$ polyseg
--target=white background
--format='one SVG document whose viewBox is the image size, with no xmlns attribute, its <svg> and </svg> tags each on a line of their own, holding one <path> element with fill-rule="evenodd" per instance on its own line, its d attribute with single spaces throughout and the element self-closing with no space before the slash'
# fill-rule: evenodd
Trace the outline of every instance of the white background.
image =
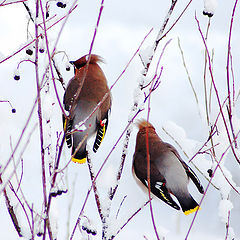
<svg viewBox="0 0 240 240">
<path fill-rule="evenodd" d="M 154 61 L 158 60 L 159 56 L 166 41 L 172 39 L 165 52 L 161 62 L 163 69 L 160 87 L 152 94 L 150 120 L 163 140 L 177 146 L 162 130 L 162 126 L 168 126 L 169 122 L 173 122 L 185 130 L 187 138 L 204 143 L 209 135 L 204 113 L 203 71 L 204 67 L 204 48 L 195 19 L 195 13 L 198 18 L 205 34 L 208 18 L 202 15 L 203 7 L 203 2 L 195 0 L 174 28 L 159 45 Z M 123 1 L 105 1 L 103 13 L 93 49 L 93 53 L 99 54 L 104 58 L 106 63 L 101 65 L 108 79 L 109 87 L 116 80 L 149 30 L 153 27 L 154 29 L 143 48 L 152 44 L 168 10 L 170 1 L 161 1 L 153 0 L 147 1 Z M 0 161 L 5 162 L 11 154 L 10 136 L 14 145 L 19 137 L 29 113 L 36 95 L 36 86 L 34 65 L 30 63 L 23 63 L 20 67 L 21 78 L 18 82 L 13 79 L 14 71 L 20 59 L 25 58 L 25 50 L 0 65 L 0 100 L 10 100 L 17 112 L 13 115 L 7 103 L 0 103 L 1 114 L 0 127 Z M 125 127 L 133 100 L 133 92 L 136 87 L 142 68 L 141 62 L 138 55 L 112 91 L 113 103 L 109 126 L 106 136 L 97 154 L 92 156 L 96 169 L 104 159 Z M 77 9 L 71 14 L 62 34 L 57 49 L 66 52 L 70 60 L 75 60 L 88 53 L 94 30 L 100 6 L 100 1 L 79 1 Z M 54 209 L 53 213 L 58 219 L 58 239 L 66 239 L 66 225 L 68 208 L 73 191 L 74 195 L 72 203 L 70 233 L 77 218 L 90 183 L 87 165 L 78 165 L 71 163 L 68 169 L 68 193 L 59 197 L 53 204 Z M 219 1 L 217 10 L 211 21 L 209 37 L 209 50 L 214 49 L 214 73 L 220 96 L 226 96 L 226 62 L 227 44 L 230 21 L 234 1 Z M 27 42 L 27 14 L 22 3 L 0 7 L 1 36 L 0 41 L 0 56 L 2 60 L 15 51 L 23 44 Z M 218 205 L 221 198 L 220 193 L 211 186 L 196 220 L 189 239 L 225 239 L 225 225 L 220 220 L 218 214 Z M 39 135 L 38 127 L 32 137 L 23 157 L 24 167 L 23 189 L 25 196 L 37 209 L 41 209 L 42 197 Z M 117 195 L 114 200 L 112 212 L 114 216 L 123 197 L 128 195 L 121 209 L 119 217 L 123 220 L 142 204 L 146 197 L 136 184 L 132 176 L 131 169 L 132 156 L 134 151 L 137 128 L 134 126 L 122 179 Z M 159 200 L 153 200 L 155 220 L 161 235 L 162 227 L 169 231 L 166 236 L 167 240 L 176 239 L 184 239 L 194 214 L 187 216 L 171 208 Z M 115 239 L 144 239 L 144 235 L 149 239 L 155 239 L 148 205 L 121 232 Z M 1 215 L 0 224 L 1 239 L 13 240 L 18 238 L 5 206 L 4 199 L 1 195 L 0 202 Z M 238 64 L 240 59 L 239 38 L 239 6 L 235 17 L 232 46 L 237 93 L 239 90 L 239 68 Z M 103 190 L 107 187 L 120 159 L 122 147 L 121 142 L 112 155 L 101 179 L 100 184 Z M 235 232 L 236 240 L 240 237 L 239 222 L 240 205 L 238 194 L 232 194 L 231 199 L 235 207 L 231 214 L 230 223 Z M 87 205 L 85 214 L 89 216 L 98 230 L 98 236 L 92 239 L 101 239 L 100 221 L 95 205 L 94 198 L 92 194 Z M 177 42 L 179 36 L 189 72 L 200 102 L 197 107 L 183 64 Z M 53 109 L 52 120 L 53 134 L 62 130 L 61 113 L 57 101 Z M 239 183 L 239 166 L 231 156 L 225 160 L 226 166 L 231 172 L 235 182 Z M 170 26 L 179 15 L 188 2 L 184 0 L 179 0 L 170 21 Z M 73 69 L 69 72 L 65 72 L 65 62 L 59 57 L 58 63 L 66 83 L 73 75 Z M 198 202 L 202 197 L 191 183 L 189 189 Z M 49 33 L 50 41 L 54 42 L 60 27 L 55 27 Z M 51 13 L 63 14 L 66 10 L 58 9 L 53 1 L 50 9 Z M 71 152 L 65 147 L 62 161 L 62 165 L 68 161 Z M 47 57 L 43 54 L 40 59 L 43 68 L 48 63 Z M 213 115 L 219 111 L 214 99 L 213 108 Z M 196 171 L 205 187 L 208 182 Z M 36 112 L 30 126 L 38 122 Z M 63 97 L 63 90 L 58 83 L 59 94 Z M 180 154 L 186 162 L 187 160 L 182 151 L 178 148 Z M 138 118 L 146 118 L 145 110 Z M 149 75 L 156 69 L 154 63 Z M 75 187 L 71 184 L 76 179 Z M 31 32 L 35 34 L 32 27 Z M 67 7 L 72 4 L 67 3 Z M 16 160 L 20 151 L 16 155 Z M 199 117 L 199 108 L 201 113 Z"/>
</svg>

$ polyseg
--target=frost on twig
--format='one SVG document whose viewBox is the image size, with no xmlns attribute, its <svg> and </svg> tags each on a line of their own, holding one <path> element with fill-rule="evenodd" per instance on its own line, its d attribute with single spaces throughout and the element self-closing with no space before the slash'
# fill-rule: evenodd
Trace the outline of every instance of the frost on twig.
<svg viewBox="0 0 240 240">
<path fill-rule="evenodd" d="M 74 126 L 74 130 L 72 131 L 80 131 L 82 132 L 88 129 L 86 127 L 85 125 L 85 121 L 80 121 L 79 123 Z"/>
<path fill-rule="evenodd" d="M 139 54 L 143 64 L 144 68 L 143 72 L 142 70 L 142 75 L 145 76 L 147 76 L 152 60 L 157 49 L 158 45 L 162 38 L 163 33 L 166 27 L 174 9 L 177 2 L 177 0 L 172 0 L 171 5 L 166 15 L 162 25 L 158 33 L 155 41 L 153 45 L 147 48 Z"/>
<path fill-rule="evenodd" d="M 52 122 L 51 120 L 54 107 L 55 103 L 54 99 L 52 96 L 50 87 L 49 83 L 49 79 L 48 78 L 46 85 L 43 90 L 44 90 L 44 93 L 42 107 L 43 119 L 44 141 L 45 139 L 44 144 L 45 154 L 48 161 L 49 168 L 50 174 L 51 175 L 53 170 L 54 164 L 54 153 L 52 143 L 53 145 L 52 136 Z"/>
<path fill-rule="evenodd" d="M 54 197 L 59 196 L 57 195 L 62 195 L 63 193 L 67 193 L 68 190 L 65 183 L 64 178 L 65 177 L 63 173 L 61 172 L 59 172 L 57 176 L 57 178 L 55 182 L 55 184 L 50 190 L 50 194 Z"/>
<path fill-rule="evenodd" d="M 19 236 L 20 237 L 24 236 L 22 234 L 22 230 L 20 225 L 19 224 L 19 220 L 15 211 L 14 207 L 11 202 L 7 192 L 6 187 L 3 191 L 4 196 L 6 205 L 10 216 L 14 226 Z M 0 184 L 2 184 L 2 180 L 0 175 Z"/>
<path fill-rule="evenodd" d="M 96 227 L 95 229 L 91 222 L 89 218 L 85 217 L 81 224 L 81 226 L 82 230 L 86 232 L 88 234 L 95 236 L 97 233 Z"/>
</svg>

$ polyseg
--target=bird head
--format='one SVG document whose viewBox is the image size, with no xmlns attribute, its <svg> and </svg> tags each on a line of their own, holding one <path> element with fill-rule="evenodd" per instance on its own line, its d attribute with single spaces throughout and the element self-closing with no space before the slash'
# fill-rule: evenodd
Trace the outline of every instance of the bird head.
<svg viewBox="0 0 240 240">
<path fill-rule="evenodd" d="M 155 130 L 155 129 L 152 124 L 144 119 L 140 119 L 142 120 L 137 120 L 136 123 L 137 127 L 138 125 L 139 131 L 143 132 L 144 131 L 145 133 L 146 129 L 147 128 L 151 129 Z"/>
<path fill-rule="evenodd" d="M 79 69 L 85 66 L 87 64 L 88 60 L 90 65 L 91 64 L 97 64 L 99 62 L 104 62 L 103 58 L 102 58 L 99 56 L 94 54 L 88 55 L 90 54 L 88 54 L 84 56 L 75 61 L 70 61 L 71 65 L 72 63 L 76 69 Z M 90 60 L 89 60 L 89 56 L 90 56 Z"/>
</svg>

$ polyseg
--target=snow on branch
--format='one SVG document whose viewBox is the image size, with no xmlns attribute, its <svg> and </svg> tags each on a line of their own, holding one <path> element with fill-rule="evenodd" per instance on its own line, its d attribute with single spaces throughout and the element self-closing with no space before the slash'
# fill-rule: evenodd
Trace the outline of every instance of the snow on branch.
<svg viewBox="0 0 240 240">
<path fill-rule="evenodd" d="M 204 7 L 203 14 L 209 16 L 207 17 L 212 17 L 214 14 L 216 10 L 217 6 L 217 0 L 204 0 Z"/>
</svg>

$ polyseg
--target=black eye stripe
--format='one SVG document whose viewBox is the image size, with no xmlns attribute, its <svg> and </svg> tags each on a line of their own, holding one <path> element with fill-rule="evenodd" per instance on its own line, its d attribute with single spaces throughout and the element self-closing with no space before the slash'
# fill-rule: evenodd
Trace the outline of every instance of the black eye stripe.
<svg viewBox="0 0 240 240">
<path fill-rule="evenodd" d="M 79 69 L 85 66 L 86 64 L 87 63 L 82 63 L 80 64 L 74 64 L 77 69 Z"/>
</svg>

